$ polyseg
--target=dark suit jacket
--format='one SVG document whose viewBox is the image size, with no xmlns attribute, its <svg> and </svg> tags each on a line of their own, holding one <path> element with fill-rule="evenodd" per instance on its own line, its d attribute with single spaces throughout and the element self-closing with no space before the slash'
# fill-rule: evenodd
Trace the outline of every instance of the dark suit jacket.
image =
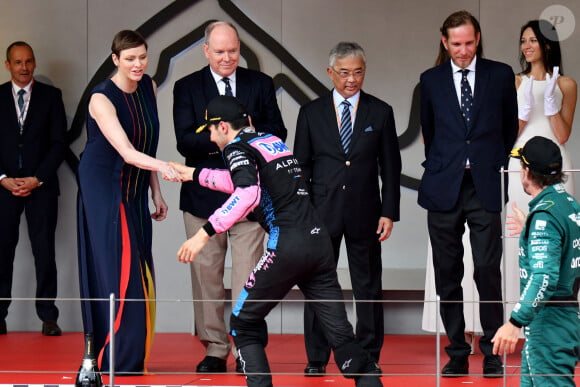
<svg viewBox="0 0 580 387">
<path fill-rule="evenodd" d="M 208 65 L 200 70 L 189 75 L 175 82 L 173 93 L 174 97 L 173 114 L 178 151 L 185 157 L 186 165 L 198 168 L 226 168 L 217 144 L 211 143 L 209 134 L 206 130 L 196 135 L 195 130 L 204 122 L 205 110 L 210 100 L 219 95 L 217 86 Z M 247 109 L 251 117 L 253 125 L 257 131 L 271 133 L 285 140 L 287 134 L 277 102 L 272 78 L 260 72 L 239 67 L 236 71 L 236 97 Z M 208 218 L 226 199 L 228 195 L 202 187 L 195 181 L 182 184 L 180 199 L 180 209 L 200 218 Z"/>
<path fill-rule="evenodd" d="M 468 130 L 462 118 L 453 79 L 450 60 L 423 73 L 420 80 L 421 98 L 421 123 L 425 146 L 424 172 L 419 189 L 418 203 L 427 210 L 438 211 L 449 211 L 457 202 L 465 169 L 466 159 L 470 161 L 471 173 L 478 197 L 484 209 L 493 212 L 500 212 L 502 208 L 500 167 L 508 168 L 509 154 L 517 136 L 518 129 L 517 102 L 513 71 L 508 65 L 477 57 L 475 76 L 475 84 L 472 119 L 472 128 Z M 507 199 L 507 175 L 505 189 Z"/>
<path fill-rule="evenodd" d="M 12 85 L 10 81 L 0 85 L 0 175 L 5 174 L 9 177 L 28 177 L 35 176 L 44 184 L 31 192 L 32 194 L 45 193 L 59 194 L 57 170 L 64 159 L 66 147 L 66 115 L 60 90 L 52 86 L 36 81 L 33 85 L 27 114 L 22 135 L 19 134 L 17 114 L 12 92 Z M 23 165 L 22 169 L 18 170 L 18 147 L 22 145 L 22 157 Z M 4 189 L 0 189 L 5 194 L 12 194 Z"/>
<path fill-rule="evenodd" d="M 342 231 L 358 237 L 366 237 L 376 234 L 379 216 L 389 217 L 394 221 L 399 221 L 401 160 L 392 107 L 384 102 L 361 91 L 349 153 L 345 156 L 341 143 L 332 92 L 301 107 L 297 122 L 294 152 L 301 165 L 305 179 L 310 183 L 310 191 L 314 205 L 332 235 L 336 235 Z M 378 184 L 380 175 L 382 187 Z"/>
</svg>

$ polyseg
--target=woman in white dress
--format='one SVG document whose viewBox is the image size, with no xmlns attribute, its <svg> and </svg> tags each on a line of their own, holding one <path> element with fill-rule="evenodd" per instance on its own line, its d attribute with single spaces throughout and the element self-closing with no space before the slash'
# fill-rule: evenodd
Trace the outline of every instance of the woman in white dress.
<svg viewBox="0 0 580 387">
<path fill-rule="evenodd" d="M 520 41 L 520 63 L 523 71 L 516 76 L 519 114 L 519 133 L 514 147 L 522 147 L 531 137 L 542 136 L 550 139 L 559 145 L 562 154 L 564 171 L 572 169 L 570 156 L 565 147 L 571 133 L 577 97 L 577 84 L 573 79 L 562 75 L 561 52 L 556 30 L 550 23 L 544 20 L 531 20 L 521 28 Z M 504 260 L 506 267 L 505 276 L 507 309 L 509 313 L 520 297 L 518 260 L 519 236 L 510 237 L 511 227 L 509 219 L 506 223 L 505 235 L 507 236 L 505 243 Z M 509 177 L 507 214 L 513 213 L 513 205 L 527 213 L 530 196 L 524 193 L 520 180 L 520 161 L 511 157 L 509 165 Z M 574 194 L 573 174 L 569 173 L 565 188 L 570 194 Z"/>
</svg>

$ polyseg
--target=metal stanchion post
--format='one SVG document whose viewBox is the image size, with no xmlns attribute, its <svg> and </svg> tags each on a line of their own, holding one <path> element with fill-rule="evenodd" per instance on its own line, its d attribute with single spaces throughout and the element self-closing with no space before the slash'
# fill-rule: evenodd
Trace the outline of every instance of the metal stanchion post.
<svg viewBox="0 0 580 387">
<path fill-rule="evenodd" d="M 436 387 L 440 387 L 441 371 L 440 362 L 441 364 L 440 353 L 440 342 L 441 336 L 439 320 L 440 312 L 440 302 L 441 300 L 439 294 L 436 297 L 436 314 L 435 318 L 436 322 Z"/>
<path fill-rule="evenodd" d="M 115 344 L 114 326 L 115 318 L 115 294 L 111 292 L 110 297 L 110 322 L 109 320 L 110 327 L 110 331 L 109 354 L 109 377 L 110 375 L 109 383 L 111 387 L 114 387 L 114 382 L 115 364 L 114 360 Z"/>
<path fill-rule="evenodd" d="M 501 196 L 502 212 L 501 210 L 502 242 L 502 290 L 503 302 L 504 320 L 508 313 L 507 286 L 507 265 L 505 251 L 505 243 L 507 235 L 505 235 L 506 226 L 505 189 L 505 177 L 509 171 L 506 171 L 502 165 L 500 170 L 501 182 Z M 504 369 L 503 376 L 503 387 L 506 387 L 507 383 L 507 354 L 504 352 L 502 356 L 503 360 L 503 365 Z"/>
</svg>

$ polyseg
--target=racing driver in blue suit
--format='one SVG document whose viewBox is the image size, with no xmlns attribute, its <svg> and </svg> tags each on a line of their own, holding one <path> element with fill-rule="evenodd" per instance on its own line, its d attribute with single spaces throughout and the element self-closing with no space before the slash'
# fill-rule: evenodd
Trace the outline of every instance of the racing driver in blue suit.
<svg viewBox="0 0 580 387">
<path fill-rule="evenodd" d="M 346 377 L 354 378 L 357 387 L 371 387 L 382 386 L 376 366 L 369 353 L 355 341 L 353 329 L 347 319 L 341 290 L 337 279 L 330 237 L 312 206 L 298 161 L 283 141 L 274 135 L 254 132 L 246 108 L 233 97 L 218 96 L 207 105 L 206 124 L 198 128 L 198 132 L 209 128 L 211 141 L 215 142 L 221 150 L 228 170 L 196 169 L 172 162 L 183 181 L 192 180 L 206 187 L 231 194 L 227 201 L 210 216 L 207 223 L 192 237 L 183 244 L 178 252 L 178 259 L 183 263 L 192 262 L 212 235 L 226 231 L 238 220 L 249 215 L 256 216 L 269 235 L 266 250 L 246 282 L 231 315 L 230 328 L 246 377 L 247 385 L 253 387 L 272 387 L 272 378 L 265 351 L 268 339 L 265 317 L 277 304 L 287 294 L 294 285 L 298 285 L 307 300 L 329 300 L 329 302 L 312 304 L 334 352 L 336 364 Z"/>
</svg>

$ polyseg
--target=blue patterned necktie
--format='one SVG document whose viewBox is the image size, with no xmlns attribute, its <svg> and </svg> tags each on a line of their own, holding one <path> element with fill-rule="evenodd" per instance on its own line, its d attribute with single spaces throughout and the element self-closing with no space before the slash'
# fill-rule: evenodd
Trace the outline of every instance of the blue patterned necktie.
<svg viewBox="0 0 580 387">
<path fill-rule="evenodd" d="M 461 110 L 464 121 L 468 129 L 470 129 L 472 124 L 471 115 L 472 113 L 473 97 L 471 88 L 467 78 L 467 75 L 470 70 L 466 69 L 461 70 L 462 75 L 461 82 Z"/>
<path fill-rule="evenodd" d="M 18 94 L 18 98 L 17 102 L 19 111 L 17 113 L 18 125 L 20 134 L 22 134 L 23 130 L 24 118 L 24 97 L 23 97 L 26 92 L 24 89 L 20 89 L 17 94 Z"/>
<path fill-rule="evenodd" d="M 228 96 L 233 96 L 232 88 L 231 87 L 229 78 L 225 77 L 221 80 L 225 83 L 225 95 Z"/>
<path fill-rule="evenodd" d="M 345 100 L 339 105 L 343 107 L 341 118 L 341 123 L 339 133 L 344 152 L 348 153 L 350 145 L 352 134 L 352 126 L 350 108 L 351 104 L 346 100 Z"/>
<path fill-rule="evenodd" d="M 22 113 L 24 105 L 24 100 L 23 95 L 27 92 L 23 89 L 20 89 L 18 92 L 18 99 L 17 101 L 19 110 L 19 114 L 22 115 Z"/>
</svg>

